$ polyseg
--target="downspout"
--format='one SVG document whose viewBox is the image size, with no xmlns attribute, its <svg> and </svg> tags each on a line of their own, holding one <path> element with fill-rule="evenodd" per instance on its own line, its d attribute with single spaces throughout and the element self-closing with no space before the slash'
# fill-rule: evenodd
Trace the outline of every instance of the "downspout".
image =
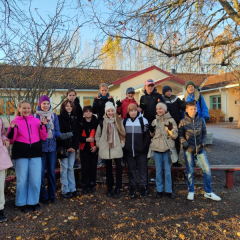
<svg viewBox="0 0 240 240">
<path fill-rule="evenodd" d="M 227 115 L 227 100 L 226 93 L 222 92 L 222 91 L 219 87 L 219 92 L 224 95 L 224 101 L 225 103 L 224 108 L 225 117 L 225 121 L 226 123 Z"/>
</svg>

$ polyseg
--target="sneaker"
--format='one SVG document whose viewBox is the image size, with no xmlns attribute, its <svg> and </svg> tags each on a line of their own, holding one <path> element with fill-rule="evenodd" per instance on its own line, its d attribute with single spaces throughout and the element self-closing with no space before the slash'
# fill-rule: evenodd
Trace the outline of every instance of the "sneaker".
<svg viewBox="0 0 240 240">
<path fill-rule="evenodd" d="M 182 167 L 182 165 L 179 161 L 178 159 L 177 162 L 172 164 L 173 167 Z"/>
<path fill-rule="evenodd" d="M 114 196 L 115 198 L 119 198 L 120 196 L 120 189 L 115 188 L 114 192 Z"/>
<path fill-rule="evenodd" d="M 29 213 L 34 211 L 34 206 L 36 205 L 26 205 L 26 206 L 23 211 L 25 213 Z"/>
<path fill-rule="evenodd" d="M 75 160 L 74 164 L 74 168 L 80 168 L 81 167 L 79 163 L 78 164 L 78 160 Z"/>
<path fill-rule="evenodd" d="M 72 191 L 72 196 L 75 197 L 80 196 L 80 193 L 78 191 L 74 191 L 73 193 Z"/>
<path fill-rule="evenodd" d="M 3 210 L 0 210 L 0 223 L 3 222 L 7 221 L 7 219 L 5 215 L 4 214 Z"/>
<path fill-rule="evenodd" d="M 204 196 L 206 198 L 207 198 L 211 199 L 215 201 L 219 201 L 222 199 L 220 197 L 213 193 L 206 193 L 205 191 Z"/>
<path fill-rule="evenodd" d="M 189 192 L 187 198 L 187 199 L 192 201 L 193 199 L 194 201 L 194 192 Z"/>
<path fill-rule="evenodd" d="M 121 163 L 122 168 L 123 167 L 126 167 L 126 163 L 122 158 Z"/>
<path fill-rule="evenodd" d="M 87 194 L 88 192 L 86 185 L 85 187 L 83 187 L 81 191 L 82 193 L 83 194 Z"/>
<path fill-rule="evenodd" d="M 90 183 L 89 189 L 89 193 L 94 193 L 96 191 L 95 184 L 94 183 Z"/>
<path fill-rule="evenodd" d="M 143 197 L 147 197 L 147 191 L 145 187 L 141 187 L 140 192 L 140 197 L 142 198 Z"/>
<path fill-rule="evenodd" d="M 194 159 L 194 167 L 198 167 L 196 168 L 201 167 L 199 164 L 197 159 Z"/>
<path fill-rule="evenodd" d="M 40 203 L 45 204 L 49 204 L 51 202 L 49 201 L 51 200 L 47 199 L 42 201 L 40 199 Z"/>
<path fill-rule="evenodd" d="M 66 194 L 62 194 L 64 198 L 72 198 L 73 196 L 71 192 L 67 192 Z"/>
<path fill-rule="evenodd" d="M 134 187 L 132 185 L 129 191 L 129 194 L 128 195 L 132 198 L 134 198 L 136 193 L 136 191 Z"/>
<path fill-rule="evenodd" d="M 161 198 L 162 196 L 162 192 L 157 192 L 156 196 L 157 198 Z"/>
<path fill-rule="evenodd" d="M 40 204 L 38 203 L 39 204 L 33 205 L 33 211 L 40 211 L 41 209 Z"/>
<path fill-rule="evenodd" d="M 57 202 L 56 198 L 51 198 L 50 201 L 52 203 L 56 203 Z"/>
<path fill-rule="evenodd" d="M 166 193 L 166 194 L 169 198 L 174 199 L 175 198 L 173 193 Z"/>
<path fill-rule="evenodd" d="M 108 188 L 106 194 L 107 197 L 112 197 L 113 196 L 112 189 L 113 188 Z"/>
<path fill-rule="evenodd" d="M 99 162 L 100 167 L 105 167 L 105 160 L 101 159 Z"/>
</svg>

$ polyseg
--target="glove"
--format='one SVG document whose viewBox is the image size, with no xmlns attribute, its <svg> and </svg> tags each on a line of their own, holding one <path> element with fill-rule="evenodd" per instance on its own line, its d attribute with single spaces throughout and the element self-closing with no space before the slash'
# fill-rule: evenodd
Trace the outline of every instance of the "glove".
<svg viewBox="0 0 240 240">
<path fill-rule="evenodd" d="M 165 125 L 168 129 L 170 132 L 173 128 L 173 124 L 170 122 L 168 122 L 168 125 Z"/>
<path fill-rule="evenodd" d="M 149 131 L 152 133 L 154 133 L 156 126 L 152 126 L 150 123 L 149 127 Z"/>
<path fill-rule="evenodd" d="M 182 143 L 183 149 L 186 151 L 188 148 L 188 142 L 186 141 Z"/>
<path fill-rule="evenodd" d="M 116 103 L 118 107 L 121 107 L 122 104 L 119 99 L 118 101 L 117 99 Z"/>
<path fill-rule="evenodd" d="M 207 116 L 205 119 L 206 122 L 210 120 L 209 116 L 208 118 Z"/>
<path fill-rule="evenodd" d="M 60 137 L 61 140 L 65 140 L 70 138 L 73 137 L 73 133 L 71 132 L 67 132 L 69 133 L 63 133 Z"/>
</svg>

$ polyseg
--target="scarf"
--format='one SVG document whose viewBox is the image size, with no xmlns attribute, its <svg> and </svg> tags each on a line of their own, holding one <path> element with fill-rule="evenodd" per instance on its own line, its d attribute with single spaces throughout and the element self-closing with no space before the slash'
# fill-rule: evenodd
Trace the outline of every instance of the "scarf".
<svg viewBox="0 0 240 240">
<path fill-rule="evenodd" d="M 53 137 L 52 134 L 53 129 L 54 131 L 54 124 L 52 120 L 52 117 L 51 117 L 53 113 L 52 112 L 52 108 L 50 107 L 51 108 L 47 111 L 42 111 L 40 107 L 38 107 L 36 113 L 37 114 L 41 117 L 40 118 L 41 122 L 43 118 L 47 118 L 48 119 L 48 123 L 49 127 L 47 127 L 48 137 L 46 138 L 51 139 Z"/>
<path fill-rule="evenodd" d="M 104 116 L 104 118 L 107 124 L 107 136 L 106 140 L 107 140 L 109 144 L 109 148 L 112 149 L 115 147 L 115 133 L 114 128 L 115 128 L 114 124 L 115 120 L 114 118 L 109 118 L 106 116 Z"/>
<path fill-rule="evenodd" d="M 104 99 L 108 99 L 109 98 L 109 94 L 108 92 L 106 96 L 102 96 L 101 92 L 99 95 L 99 98 Z"/>
</svg>

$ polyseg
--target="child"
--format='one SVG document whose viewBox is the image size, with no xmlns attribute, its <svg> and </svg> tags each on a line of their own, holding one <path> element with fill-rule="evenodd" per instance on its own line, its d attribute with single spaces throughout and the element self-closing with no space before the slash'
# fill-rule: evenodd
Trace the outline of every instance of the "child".
<svg viewBox="0 0 240 240">
<path fill-rule="evenodd" d="M 60 111 L 60 115 L 58 116 L 60 128 L 61 133 L 67 133 L 72 132 L 73 136 L 69 139 L 67 139 L 62 141 L 58 141 L 58 144 L 64 148 L 67 152 L 68 157 L 60 159 L 61 169 L 60 175 L 60 179 L 62 187 L 62 195 L 66 198 L 76 197 L 79 196 L 79 192 L 76 191 L 76 185 L 74 175 L 74 171 L 73 167 L 75 160 L 75 154 L 78 149 L 79 141 L 79 123 L 77 118 L 74 112 L 75 106 L 73 102 L 69 100 L 67 100 L 62 103 Z"/>
<path fill-rule="evenodd" d="M 174 95 L 172 95 L 172 89 L 170 86 L 164 85 L 166 86 L 163 86 L 162 92 L 165 102 L 166 102 L 168 111 L 172 117 L 175 121 L 177 125 L 178 126 L 182 117 L 182 110 L 185 110 L 186 106 L 186 103 L 180 100 L 181 99 Z M 180 152 L 180 145 L 179 136 L 178 136 L 175 141 L 176 150 L 178 155 Z M 178 160 L 177 162 L 172 164 L 173 166 L 177 167 L 181 167 L 182 165 Z"/>
<path fill-rule="evenodd" d="M 56 113 L 53 113 L 52 110 L 49 97 L 44 94 L 39 100 L 39 104 L 36 111 L 36 117 L 41 120 L 46 119 L 48 123 L 47 126 L 47 131 L 48 135 L 46 140 L 42 142 L 42 150 L 43 154 L 42 159 L 42 175 L 40 197 L 40 202 L 44 204 L 48 204 L 51 200 L 51 204 L 56 202 L 55 190 L 56 192 L 55 179 L 55 174 L 56 152 L 56 138 L 59 138 L 63 140 L 68 138 L 72 136 L 72 133 L 68 134 L 61 134 L 59 127 L 59 122 Z M 47 170 L 48 190 L 48 195 L 45 188 L 45 169 Z"/>
<path fill-rule="evenodd" d="M 197 110 L 199 118 L 200 116 L 204 121 L 209 121 L 210 119 L 208 108 L 206 104 L 203 96 L 201 95 L 200 94 L 194 83 L 195 82 L 189 81 L 187 83 L 186 81 L 185 87 L 186 91 L 185 96 L 183 100 L 184 101 L 186 102 L 195 101 L 197 105 Z"/>
<path fill-rule="evenodd" d="M 93 110 L 92 106 L 85 106 L 83 109 L 83 113 L 84 117 L 81 122 L 80 125 L 80 129 L 79 133 L 80 139 L 80 146 L 79 144 L 80 152 L 80 157 L 82 166 L 81 169 L 82 191 L 83 195 L 87 193 L 89 187 L 89 193 L 93 193 L 95 191 L 96 181 L 96 175 L 98 156 L 97 152 L 97 148 L 95 144 L 95 135 L 98 124 L 97 118 L 93 115 Z"/>
<path fill-rule="evenodd" d="M 143 111 L 143 115 L 148 121 L 150 124 L 155 119 L 156 107 L 157 103 L 160 102 L 165 102 L 165 101 L 161 94 L 157 92 L 157 90 L 154 86 L 154 81 L 151 79 L 149 79 L 145 81 L 144 87 L 145 91 L 144 90 L 145 95 L 142 96 L 140 100 L 140 111 Z"/>
<path fill-rule="evenodd" d="M 12 153 L 12 157 L 14 160 L 15 169 L 17 181 L 16 196 L 15 202 L 16 206 L 20 206 L 24 212 L 40 211 L 39 198 L 41 182 L 41 171 L 42 165 L 41 161 L 42 153 L 42 149 L 41 140 L 46 140 L 48 135 L 46 129 L 47 119 L 43 118 L 41 121 L 31 115 L 31 106 L 29 102 L 24 100 L 19 103 L 16 115 L 16 117 L 10 124 L 7 135 L 9 139 L 11 144 L 13 144 Z"/>
<path fill-rule="evenodd" d="M 147 155 L 149 147 L 150 142 L 151 142 L 150 138 L 148 122 L 145 118 L 143 118 L 141 114 L 138 110 L 136 104 L 130 103 L 128 106 L 128 110 L 127 117 L 123 120 L 123 124 L 125 128 L 126 134 L 126 140 L 124 149 L 124 153 L 128 164 L 129 174 L 129 196 L 133 198 L 135 197 L 136 187 L 136 168 L 138 168 L 139 181 L 140 191 L 140 197 L 147 197 L 147 193 L 146 189 L 147 185 Z"/>
<path fill-rule="evenodd" d="M 128 89 L 127 87 L 126 94 L 126 98 L 120 102 L 120 100 L 116 101 L 117 107 L 117 111 L 118 115 L 121 115 L 121 118 L 124 119 L 127 117 L 128 109 L 129 104 L 133 103 L 134 104 L 137 106 L 138 106 L 138 104 L 135 100 L 134 97 L 135 93 L 135 89 L 131 87 L 129 87 Z"/>
<path fill-rule="evenodd" d="M 7 218 L 5 217 L 3 209 L 4 209 L 5 199 L 4 194 L 5 176 L 5 170 L 13 166 L 9 155 L 8 152 L 9 143 L 10 143 L 8 138 L 5 135 L 5 124 L 4 119 L 0 118 L 0 127 L 1 131 L 0 138 L 0 223 L 3 222 L 7 221 Z"/>
<path fill-rule="evenodd" d="M 112 191 L 112 187 L 114 183 L 112 171 L 112 159 L 116 160 L 115 161 L 116 171 L 116 186 L 114 192 L 114 196 L 119 199 L 120 194 L 120 190 L 122 183 L 122 173 L 121 158 L 123 157 L 123 153 L 122 149 L 125 143 L 125 131 L 120 117 L 116 113 L 115 107 L 112 102 L 107 102 L 105 108 L 105 114 L 103 117 L 104 119 L 101 128 L 101 122 L 98 126 L 95 138 L 96 140 L 96 145 L 99 149 L 99 154 L 101 158 L 105 160 L 106 168 L 107 196 L 110 197 L 113 195 Z"/>
<path fill-rule="evenodd" d="M 202 168 L 204 175 L 204 191 L 205 189 L 204 197 L 209 198 L 216 201 L 220 201 L 222 199 L 212 192 L 211 183 L 211 172 L 207 158 L 207 157 L 203 148 L 206 142 L 206 135 L 207 137 L 206 127 L 203 119 L 197 115 L 197 106 L 195 102 L 188 102 L 186 106 L 186 111 L 184 119 L 181 120 L 179 126 L 179 135 L 180 141 L 183 146 L 186 165 L 187 173 L 187 183 L 189 192 L 187 198 L 189 200 L 194 200 L 194 186 L 193 175 L 194 169 L 193 171 L 194 157 L 196 156 L 200 165 Z"/>
<path fill-rule="evenodd" d="M 112 102 L 115 106 L 113 97 L 109 95 L 108 90 L 108 85 L 105 83 L 101 83 L 99 87 L 99 91 L 98 96 L 95 97 L 93 104 L 93 113 L 98 115 L 98 121 L 102 120 L 105 113 L 105 104 L 110 101 L 111 102 Z"/>
<path fill-rule="evenodd" d="M 176 145 L 174 139 L 176 139 L 178 135 L 178 131 L 176 123 L 167 110 L 167 104 L 159 102 L 156 107 L 156 114 L 157 112 L 156 118 L 152 123 L 149 128 L 151 133 L 150 133 L 153 138 L 151 144 L 151 150 L 154 151 L 154 155 L 156 170 L 156 178 L 157 198 L 161 198 L 164 187 L 163 183 L 163 175 L 162 173 L 164 169 L 165 181 L 165 191 L 168 197 L 174 198 L 172 191 L 171 168 L 171 161 L 168 144 L 170 145 L 170 148 L 172 148 Z M 169 143 L 166 142 L 165 138 L 162 133 L 161 129 L 163 130 L 166 137 Z"/>
</svg>

